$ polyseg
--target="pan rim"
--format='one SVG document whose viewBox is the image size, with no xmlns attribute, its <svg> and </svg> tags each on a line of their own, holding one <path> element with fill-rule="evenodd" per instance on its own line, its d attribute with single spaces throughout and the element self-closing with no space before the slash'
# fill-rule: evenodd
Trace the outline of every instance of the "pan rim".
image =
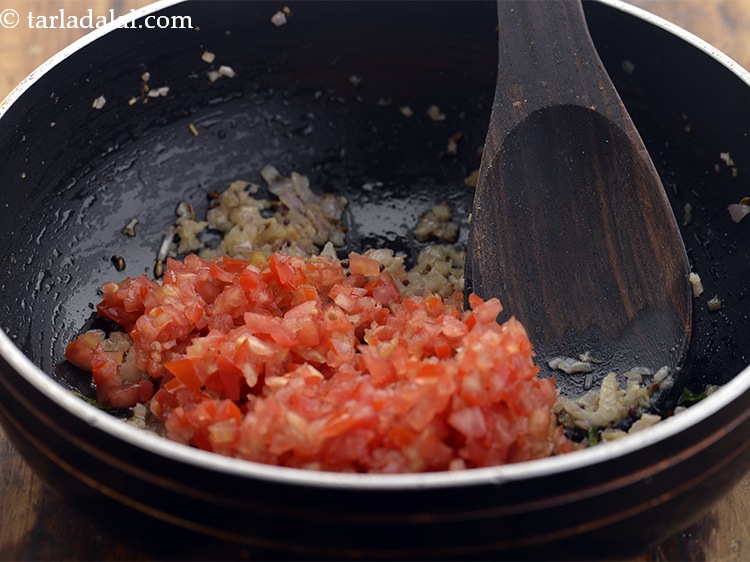
<svg viewBox="0 0 750 562">
<path fill-rule="evenodd" d="M 81 50 L 105 35 L 142 17 L 187 1 L 188 0 L 156 0 L 154 3 L 132 11 L 96 28 L 50 57 L 33 70 L 0 101 L 0 119 L 2 119 L 7 110 L 21 97 L 43 76 L 50 70 L 68 58 L 74 53 Z"/>
<path fill-rule="evenodd" d="M 590 0 L 602 4 L 604 4 L 622 12 L 629 14 L 664 30 L 703 52 L 735 74 L 750 86 L 750 71 L 741 65 L 719 49 L 710 44 L 696 35 L 679 26 L 648 11 L 628 3 L 623 0 Z"/>
<path fill-rule="evenodd" d="M 642 449 L 662 442 L 705 421 L 736 400 L 750 392 L 750 366 L 746 367 L 730 381 L 705 400 L 643 432 L 628 436 L 626 440 L 610 443 L 560 456 L 499 466 L 460 471 L 408 474 L 350 474 L 296 469 L 269 465 L 227 457 L 181 445 L 136 428 L 117 419 L 74 396 L 33 363 L 12 341 L 4 331 L 0 330 L 0 354 L 14 371 L 48 399 L 91 427 L 156 456 L 240 478 L 248 478 L 291 485 L 363 490 L 411 490 L 415 488 L 449 488 L 529 481 L 583 468 L 625 457 Z M 188 0 L 159 0 L 93 31 L 65 48 L 39 66 L 0 102 L 0 124 L 6 111 L 47 72 L 70 56 L 125 23 Z M 674 35 L 708 55 L 741 79 L 750 87 L 750 73 L 718 49 L 680 27 L 621 0 L 595 0 L 641 19 Z"/>
</svg>

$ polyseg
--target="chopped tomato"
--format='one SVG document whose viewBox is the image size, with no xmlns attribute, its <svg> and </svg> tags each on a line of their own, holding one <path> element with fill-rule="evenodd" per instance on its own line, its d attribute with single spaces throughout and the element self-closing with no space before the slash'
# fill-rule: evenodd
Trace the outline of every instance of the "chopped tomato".
<svg viewBox="0 0 750 562">
<path fill-rule="evenodd" d="M 165 368 L 171 373 L 186 387 L 193 390 L 198 390 L 202 388 L 204 382 L 197 374 L 194 367 L 194 361 L 190 359 L 177 359 L 165 363 Z"/>
<path fill-rule="evenodd" d="M 193 254 L 181 262 L 170 259 L 161 285 L 143 277 L 105 284 L 98 314 L 119 323 L 132 339 L 132 348 L 105 352 L 101 332 L 87 332 L 68 345 L 67 360 L 92 373 L 100 402 L 119 408 L 149 401 L 151 412 L 164 424 L 168 438 L 218 453 L 272 464 L 342 471 L 401 472 L 447 470 L 455 466 L 477 467 L 518 461 L 565 452 L 574 448 L 558 428 L 552 409 L 556 399 L 553 381 L 538 378 L 532 348 L 522 325 L 513 319 L 498 325 L 501 302 L 469 295 L 470 310 L 463 311 L 461 293 L 445 298 L 431 294 L 402 297 L 399 282 L 372 257 L 351 253 L 348 275 L 337 259 L 319 256 L 308 259 L 288 255 L 256 256 L 250 261 L 225 257 L 208 262 Z"/>
<path fill-rule="evenodd" d="M 280 286 L 286 289 L 295 289 L 301 285 L 304 281 L 303 266 L 304 268 L 304 259 L 293 256 L 281 254 L 273 254 L 269 260 L 270 271 L 273 276 Z"/>
<path fill-rule="evenodd" d="M 96 385 L 97 398 L 102 404 L 115 409 L 127 408 L 139 402 L 146 402 L 152 397 L 154 390 L 153 382 L 145 377 L 137 377 L 133 380 L 125 380 L 122 375 L 123 352 L 115 351 L 103 351 L 100 346 L 93 355 L 91 364 L 93 379 Z"/>
<path fill-rule="evenodd" d="M 107 283 L 103 285 L 103 295 L 102 302 L 96 307 L 100 316 L 111 319 L 128 330 L 143 313 L 145 309 L 145 299 L 160 289 L 158 284 L 148 279 L 144 274 L 135 279 L 129 278 L 120 283 Z"/>
<path fill-rule="evenodd" d="M 75 340 L 67 346 L 65 356 L 67 360 L 80 368 L 90 372 L 92 369 L 92 359 L 96 350 L 100 348 L 102 333 L 97 331 L 92 330 L 81 335 Z"/>
<path fill-rule="evenodd" d="M 381 263 L 374 259 L 355 253 L 350 253 L 349 255 L 350 271 L 352 275 L 376 276 L 381 272 Z"/>
<path fill-rule="evenodd" d="M 400 292 L 389 273 L 386 271 L 372 281 L 365 286 L 370 294 L 374 297 L 376 301 L 383 305 L 387 305 L 391 303 L 396 302 L 401 298 Z M 442 302 L 442 299 L 438 296 L 427 297 L 436 299 Z"/>
</svg>

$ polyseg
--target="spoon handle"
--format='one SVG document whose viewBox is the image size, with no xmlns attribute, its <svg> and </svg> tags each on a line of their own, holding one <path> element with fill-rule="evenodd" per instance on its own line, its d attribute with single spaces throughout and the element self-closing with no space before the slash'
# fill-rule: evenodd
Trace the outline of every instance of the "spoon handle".
<svg viewBox="0 0 750 562">
<path fill-rule="evenodd" d="M 606 116 L 627 132 L 636 131 L 601 61 L 591 40 L 580 0 L 498 0 L 499 41 L 498 74 L 501 86 L 496 89 L 494 104 L 496 131 L 500 139 L 533 112 L 546 107 L 561 105 L 570 105 L 586 107 Z M 636 132 L 632 140 L 640 138 Z"/>
</svg>

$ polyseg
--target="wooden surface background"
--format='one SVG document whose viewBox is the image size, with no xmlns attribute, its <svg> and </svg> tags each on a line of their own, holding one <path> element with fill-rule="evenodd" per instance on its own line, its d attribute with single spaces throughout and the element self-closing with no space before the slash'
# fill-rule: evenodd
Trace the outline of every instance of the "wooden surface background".
<svg viewBox="0 0 750 562">
<path fill-rule="evenodd" d="M 74 512 L 39 482 L 0 431 L 0 560 L 149 560 L 147 556 L 102 534 L 93 522 Z M 33 29 L 28 26 L 27 14 L 52 16 L 62 8 L 69 14 L 85 15 L 90 8 L 94 15 L 106 15 L 111 8 L 117 17 L 151 2 L 145 0 L 0 0 L 0 24 L 4 10 L 14 9 L 23 17 L 18 25 L 12 29 L 0 27 L 0 100 L 29 73 L 50 56 L 83 35 L 87 29 Z M 695 525 L 638 558 L 639 562 L 688 560 L 735 561 L 750 561 L 750 476 L 747 476 L 734 490 Z M 629 0 L 634 4 L 679 25 L 712 44 L 746 68 L 750 69 L 750 0 Z"/>
</svg>

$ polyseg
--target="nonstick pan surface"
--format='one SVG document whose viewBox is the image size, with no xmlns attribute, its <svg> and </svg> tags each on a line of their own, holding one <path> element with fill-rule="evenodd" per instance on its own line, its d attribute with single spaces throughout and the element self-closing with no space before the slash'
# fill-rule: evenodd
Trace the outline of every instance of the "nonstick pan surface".
<svg viewBox="0 0 750 562">
<path fill-rule="evenodd" d="M 89 379 L 62 360 L 66 343 L 94 321 L 93 305 L 102 282 L 151 272 L 159 246 L 180 200 L 190 201 L 199 215 L 205 211 L 208 191 L 221 191 L 235 178 L 261 183 L 257 172 L 266 164 L 308 175 L 314 188 L 347 196 L 348 251 L 382 243 L 415 256 L 421 245 L 409 234 L 418 217 L 439 199 L 449 200 L 462 220 L 462 241 L 472 193 L 463 181 L 478 165 L 493 96 L 496 64 L 496 16 L 493 2 L 309 2 L 289 4 L 293 14 L 287 26 L 273 27 L 269 19 L 280 7 L 266 2 L 193 2 L 162 7 L 162 15 L 190 13 L 200 30 L 112 30 L 59 58 L 0 110 L 3 198 L 0 225 L 0 316 L 4 333 L 0 409 L 8 435 L 39 473 L 79 505 L 110 510 L 109 524 L 122 530 L 139 529 L 144 520 L 162 531 L 212 539 L 208 552 L 235 552 L 238 547 L 306 556 L 410 557 L 507 556 L 591 557 L 637 551 L 687 525 L 744 474 L 750 460 L 747 442 L 749 395 L 750 223 L 732 223 L 725 207 L 747 195 L 745 155 L 750 154 L 750 91 L 746 76 L 691 43 L 613 3 L 586 3 L 590 27 L 601 55 L 653 157 L 680 223 L 689 202 L 693 219 L 681 227 L 691 263 L 707 290 L 695 303 L 694 333 L 682 383 L 697 393 L 710 384 L 727 386 L 709 399 L 630 443 L 517 467 L 468 473 L 363 479 L 284 470 L 219 459 L 136 434 L 71 396 L 61 397 L 60 387 L 90 395 Z M 207 49 L 239 74 L 210 84 L 201 55 Z M 169 86 L 168 95 L 141 102 L 142 73 L 152 87 Z M 121 229 L 134 217 L 139 220 L 134 238 L 123 236 Z M 445 154 L 448 140 L 460 132 L 458 155 Z M 434 103 L 447 117 L 434 123 L 425 112 Z M 724 303 L 720 311 L 710 312 L 705 302 L 716 294 Z M 13 346 L 49 377 L 43 382 Z M 126 269 L 118 273 L 111 260 L 115 254 L 125 259 Z M 90 105 L 102 94 L 108 101 L 100 111 Z M 400 113 L 404 105 L 414 110 L 411 119 Z M 729 166 L 720 154 L 735 157 Z"/>
</svg>

